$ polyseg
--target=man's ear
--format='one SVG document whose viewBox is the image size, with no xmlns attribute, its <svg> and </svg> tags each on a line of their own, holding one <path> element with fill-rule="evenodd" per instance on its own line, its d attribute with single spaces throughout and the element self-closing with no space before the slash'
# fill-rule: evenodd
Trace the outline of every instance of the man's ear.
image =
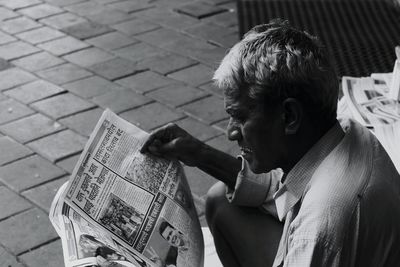
<svg viewBox="0 0 400 267">
<path fill-rule="evenodd" d="M 284 115 L 285 130 L 285 134 L 288 135 L 296 134 L 300 127 L 303 119 L 304 110 L 301 104 L 297 99 L 293 98 L 288 98 L 284 100 L 282 104 Z"/>
</svg>

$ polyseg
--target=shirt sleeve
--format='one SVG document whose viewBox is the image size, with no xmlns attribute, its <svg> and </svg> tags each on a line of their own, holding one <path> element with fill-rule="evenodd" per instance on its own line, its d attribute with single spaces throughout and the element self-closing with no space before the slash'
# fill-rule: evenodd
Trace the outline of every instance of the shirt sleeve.
<svg viewBox="0 0 400 267">
<path fill-rule="evenodd" d="M 276 169 L 266 173 L 256 174 L 251 171 L 246 160 L 240 156 L 239 157 L 242 161 L 242 166 L 241 170 L 238 174 L 234 190 L 227 187 L 226 196 L 229 202 L 236 205 L 251 207 L 258 207 L 277 218 L 276 205 L 273 196 L 279 187 L 280 180 L 283 174 L 282 169 Z"/>
<path fill-rule="evenodd" d="M 327 244 L 317 241 L 319 240 L 301 239 L 291 241 L 290 246 L 288 253 L 285 257 L 283 267 L 301 266 L 318 267 L 322 266 L 331 267 L 335 267 L 344 266 L 341 262 L 341 250 L 333 248 Z"/>
</svg>

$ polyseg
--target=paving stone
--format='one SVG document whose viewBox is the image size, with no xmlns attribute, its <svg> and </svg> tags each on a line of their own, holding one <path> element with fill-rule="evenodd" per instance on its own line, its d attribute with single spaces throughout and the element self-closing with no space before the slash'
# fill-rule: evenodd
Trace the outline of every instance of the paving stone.
<svg viewBox="0 0 400 267">
<path fill-rule="evenodd" d="M 217 68 L 220 63 L 227 52 L 226 48 L 217 47 L 213 47 L 211 48 L 207 48 L 203 49 L 193 50 L 193 52 L 190 56 L 204 64 L 215 69 Z M 182 52 L 187 54 L 187 51 Z"/>
<path fill-rule="evenodd" d="M 79 39 L 85 39 L 90 38 L 104 34 L 112 31 L 114 30 L 106 26 L 95 22 L 91 22 L 88 21 L 77 24 L 64 28 L 61 30 L 69 35 L 70 35 Z"/>
<path fill-rule="evenodd" d="M 25 210 L 33 206 L 27 201 L 10 190 L 6 187 L 4 186 L 0 186 L 0 220 L 1 220 L 8 217 Z M 1 258 L 1 254 L 0 252 L 0 256 Z"/>
<path fill-rule="evenodd" d="M 163 44 L 162 48 L 172 52 L 175 53 L 186 56 L 191 57 L 194 51 L 197 50 L 202 51 L 200 52 L 205 52 L 214 48 L 215 48 L 215 46 L 210 44 L 205 41 L 200 40 L 183 34 L 181 34 L 178 38 L 170 39 L 170 41 L 164 44 Z"/>
<path fill-rule="evenodd" d="M 0 5 L 2 5 L 9 8 L 14 10 L 38 4 L 42 3 L 38 0 L 1 0 L 0 3 Z"/>
<path fill-rule="evenodd" d="M 176 122 L 175 121 L 176 124 L 188 132 L 195 137 L 202 141 L 204 141 L 214 137 L 222 134 L 221 132 L 214 128 L 204 124 L 192 118 L 188 117 L 184 119 Z"/>
<path fill-rule="evenodd" d="M 183 69 L 196 64 L 197 62 L 189 58 L 178 55 L 172 54 L 166 54 L 168 55 L 163 55 L 147 58 L 140 62 L 139 65 L 151 69 L 151 70 L 164 75 Z"/>
<path fill-rule="evenodd" d="M 116 49 L 133 44 L 138 42 L 138 41 L 126 36 L 125 35 L 118 32 L 111 32 L 100 36 L 88 39 L 85 41 L 93 45 L 106 50 L 112 50 Z"/>
<path fill-rule="evenodd" d="M 223 89 L 219 88 L 212 82 L 202 85 L 198 88 L 205 90 L 214 94 L 220 97 L 223 97 Z"/>
<path fill-rule="evenodd" d="M 70 5 L 63 8 L 73 13 L 77 14 L 81 16 L 86 16 L 98 13 L 102 11 L 106 11 L 108 9 L 103 5 L 99 4 L 93 1 L 87 1 L 83 2 Z"/>
<path fill-rule="evenodd" d="M 232 2 L 232 0 L 202 0 L 202 1 L 211 5 L 220 5 Z"/>
<path fill-rule="evenodd" d="M 197 86 L 204 84 L 208 82 L 212 79 L 213 74 L 213 70 L 210 68 L 200 64 L 172 73 L 167 76 L 177 80 L 182 81 L 188 84 L 196 87 Z"/>
<path fill-rule="evenodd" d="M 121 2 L 112 3 L 108 5 L 110 7 L 124 12 L 131 13 L 136 12 L 154 7 L 155 6 L 148 1 L 119 1 Z"/>
<path fill-rule="evenodd" d="M 237 6 L 235 2 L 233 1 L 229 2 L 228 2 L 224 4 L 220 4 L 219 6 L 228 10 L 231 12 L 236 12 Z"/>
<path fill-rule="evenodd" d="M 43 78 L 51 82 L 59 85 L 81 79 L 92 75 L 92 74 L 84 69 L 74 65 L 68 63 L 66 64 L 61 65 L 37 72 L 38 75 Z"/>
<path fill-rule="evenodd" d="M 70 83 L 65 84 L 62 86 L 69 91 L 75 94 L 85 98 L 89 98 L 110 92 L 124 89 L 122 87 L 114 83 L 102 78 L 98 76 L 92 76 L 87 78 L 83 79 Z"/>
<path fill-rule="evenodd" d="M 119 84 L 126 87 L 134 90 L 140 92 L 144 93 L 149 92 L 158 88 L 164 87 L 171 84 L 178 83 L 174 80 L 166 77 L 150 71 L 145 71 L 147 72 L 143 72 L 115 81 Z"/>
<path fill-rule="evenodd" d="M 184 166 L 184 170 L 192 193 L 198 196 L 204 196 L 208 191 L 211 187 L 211 186 L 217 182 L 217 180 L 211 176 L 197 168 L 192 167 Z"/>
<path fill-rule="evenodd" d="M 203 97 L 207 95 L 204 91 L 180 84 L 174 84 L 166 87 L 161 88 L 151 92 L 146 95 L 150 97 L 157 100 L 159 102 L 173 107 L 177 107 Z"/>
<path fill-rule="evenodd" d="M 15 35 L 19 38 L 23 40 L 32 44 L 37 44 L 49 41 L 65 36 L 65 34 L 57 30 L 52 29 L 48 27 L 44 26 L 45 27 L 38 28 Z"/>
<path fill-rule="evenodd" d="M 88 0 L 46 0 L 46 2 L 62 7 L 74 4 L 81 2 L 84 2 Z"/>
<path fill-rule="evenodd" d="M 37 155 L 32 156 L 19 160 L 7 165 L 0 167 L 0 179 L 7 185 L 11 188 L 19 192 L 26 189 L 45 183 L 54 179 L 61 176 L 65 175 L 65 171 L 58 167 L 53 164 L 47 160 Z"/>
<path fill-rule="evenodd" d="M 159 25 L 146 21 L 139 19 L 133 19 L 135 20 L 130 20 L 111 26 L 115 29 L 121 32 L 130 36 L 154 30 L 160 27 Z"/>
<path fill-rule="evenodd" d="M 225 48 L 229 48 L 234 46 L 239 40 L 239 35 L 237 32 L 233 32 L 227 35 L 216 35 L 210 39 L 209 38 L 209 42 Z"/>
<path fill-rule="evenodd" d="M 52 201 L 58 190 L 64 183 L 68 181 L 68 177 L 63 177 L 65 178 L 58 179 L 33 188 L 25 191 L 21 194 L 30 200 L 35 204 L 49 213 Z M 57 265 L 47 265 L 50 266 L 59 266 Z"/>
<path fill-rule="evenodd" d="M 18 143 L 9 137 L 5 136 L 2 137 L 0 137 L 0 146 L 2 150 L 3 151 L 7 151 L 7 153 L 1 153 L 0 156 L 0 166 L 5 164 L 27 156 L 31 154 L 33 152 L 24 146 Z"/>
<path fill-rule="evenodd" d="M 0 101 L 2 101 L 8 99 L 4 94 L 0 93 Z"/>
<path fill-rule="evenodd" d="M 0 45 L 12 42 L 17 40 L 16 38 L 10 35 L 0 31 Z"/>
<path fill-rule="evenodd" d="M 1 22 L 0 23 L 0 28 L 4 31 L 11 34 L 14 34 L 25 31 L 40 27 L 41 25 L 38 23 L 28 18 L 24 17 L 19 17 L 11 19 Z"/>
<path fill-rule="evenodd" d="M 110 60 L 115 57 L 113 55 L 94 47 L 90 47 L 92 48 L 89 48 L 72 53 L 65 56 L 63 58 L 70 62 L 83 67 L 87 67 L 98 63 Z"/>
<path fill-rule="evenodd" d="M 28 104 L 36 101 L 45 98 L 61 93 L 65 91 L 65 89 L 43 80 L 37 80 L 5 92 L 3 93 L 9 96 L 16 99 L 21 102 Z"/>
<path fill-rule="evenodd" d="M 151 9 L 147 11 L 149 12 L 142 12 L 140 13 L 145 13 L 144 16 L 145 18 L 154 22 L 164 27 L 171 28 L 169 29 L 181 30 L 191 26 L 199 22 L 198 21 L 198 20 L 194 18 L 184 15 L 179 14 L 170 10 L 166 8 L 160 8 L 163 10 L 157 9 Z"/>
<path fill-rule="evenodd" d="M 57 39 L 37 45 L 39 46 L 38 47 L 48 51 L 53 54 L 59 56 L 73 52 L 79 50 L 89 47 L 90 46 L 86 43 L 72 37 L 68 36 Z"/>
<path fill-rule="evenodd" d="M 102 95 L 96 97 L 91 100 L 103 108 L 108 108 L 115 112 L 115 113 L 119 113 L 123 111 L 135 108 L 146 104 L 152 102 L 152 99 L 149 98 L 131 91 L 127 89 L 112 92 Z"/>
<path fill-rule="evenodd" d="M 33 75 L 25 71 L 18 68 L 10 68 L 0 72 L 0 91 L 1 91 L 20 85 L 31 81 L 36 79 L 37 78 Z"/>
<path fill-rule="evenodd" d="M 17 261 L 15 256 L 8 252 L 2 247 L 0 245 L 0 266 L 17 267 L 24 267 L 22 264 Z"/>
<path fill-rule="evenodd" d="M 57 29 L 61 29 L 87 21 L 87 20 L 81 17 L 71 13 L 64 13 L 62 14 L 61 14 L 42 19 L 41 18 L 40 22 Z"/>
<path fill-rule="evenodd" d="M 65 61 L 59 58 L 54 56 L 47 52 L 39 52 L 41 53 L 37 53 L 12 61 L 13 64 L 26 70 L 33 72 L 45 69 L 65 63 Z"/>
<path fill-rule="evenodd" d="M 174 43 L 181 38 L 189 38 L 185 36 L 181 33 L 174 30 L 173 30 L 162 28 L 153 31 L 140 34 L 134 37 L 137 39 L 155 46 L 159 47 L 163 47 L 171 43 Z"/>
<path fill-rule="evenodd" d="M 197 2 L 190 3 L 179 6 L 179 7 L 175 9 L 179 12 L 199 19 L 221 13 L 226 11 L 226 9 L 204 3 L 204 2 L 197 1 Z"/>
<path fill-rule="evenodd" d="M 0 21 L 2 21 L 13 18 L 20 16 L 19 14 L 8 9 L 3 7 L 0 7 Z"/>
<path fill-rule="evenodd" d="M 30 267 L 56 266 L 64 266 L 64 262 L 62 253 L 62 247 L 61 242 L 62 241 L 58 240 L 53 242 L 34 250 L 19 256 L 20 260 L 26 264 Z"/>
<path fill-rule="evenodd" d="M 33 103 L 31 106 L 34 108 L 55 119 L 59 119 L 59 118 L 74 114 L 78 112 L 86 110 L 95 106 L 91 103 L 81 98 L 69 93 L 58 95 Z"/>
<path fill-rule="evenodd" d="M 21 57 L 35 53 L 41 50 L 31 45 L 21 41 L 16 41 L 18 42 L 15 42 L 4 44 L 0 46 L 0 57 L 4 59 L 9 60 L 15 59 Z"/>
<path fill-rule="evenodd" d="M 28 107 L 12 99 L 8 99 L 0 102 L 0 125 L 17 119 L 31 114 L 35 112 L 34 111 Z"/>
<path fill-rule="evenodd" d="M 236 142 L 230 141 L 228 139 L 226 135 L 222 135 L 208 141 L 207 144 L 230 155 L 235 157 L 241 153 L 239 147 Z"/>
<path fill-rule="evenodd" d="M 138 62 L 150 57 L 166 55 L 168 54 L 167 52 L 163 50 L 153 46 L 143 43 L 139 43 L 131 45 L 113 51 L 118 55 L 123 58 L 127 58 L 135 62 Z"/>
<path fill-rule="evenodd" d="M 144 70 L 146 68 L 136 65 L 138 64 L 133 61 L 118 57 L 101 63 L 95 64 L 89 67 L 90 70 L 95 73 L 110 80 L 113 80 L 130 75 Z"/>
<path fill-rule="evenodd" d="M 117 2 L 122 0 L 92 0 L 96 2 L 104 5 Z"/>
<path fill-rule="evenodd" d="M 168 1 L 160 1 L 158 4 L 157 2 L 158 6 L 162 7 L 166 7 L 171 8 L 181 4 L 189 2 L 193 2 L 195 0 L 172 0 Z"/>
<path fill-rule="evenodd" d="M 0 222 L 0 237 L 1 243 L 5 246 L 14 254 L 19 254 L 56 238 L 57 236 L 56 232 L 54 231 L 48 218 L 48 215 L 36 208 L 34 208 Z"/>
<path fill-rule="evenodd" d="M 210 23 L 200 23 L 198 24 L 193 26 L 185 29 L 185 33 L 186 32 L 191 35 L 208 40 L 213 40 L 213 41 L 218 37 L 225 37 L 230 35 L 234 33 L 236 34 L 236 29 L 233 29 L 220 26 Z"/>
<path fill-rule="evenodd" d="M 4 125 L 0 126 L 0 131 L 9 136 L 22 143 L 28 142 L 64 129 L 64 127 L 59 123 L 52 120 L 38 113 L 33 115 L 14 121 Z"/>
<path fill-rule="evenodd" d="M 194 117 L 207 123 L 212 123 L 223 119 L 228 117 L 224 109 L 223 100 L 214 96 L 211 96 L 194 102 L 181 107 L 182 109 Z"/>
<path fill-rule="evenodd" d="M 126 112 L 120 114 L 121 117 L 143 129 L 147 131 L 157 128 L 167 123 L 178 120 L 184 117 L 184 115 L 168 108 L 163 105 L 159 103 L 155 102 Z"/>
<path fill-rule="evenodd" d="M 63 124 L 82 135 L 85 136 L 89 137 L 98 121 L 100 118 L 104 110 L 100 108 L 96 108 L 91 110 L 67 117 L 59 121 Z"/>
<path fill-rule="evenodd" d="M 2 71 L 13 67 L 8 61 L 1 58 L 0 59 L 0 71 Z"/>
<path fill-rule="evenodd" d="M 233 10 L 228 10 L 230 11 L 226 12 L 211 16 L 204 19 L 202 20 L 209 22 L 225 27 L 232 27 L 238 25 L 237 13 Z"/>
<path fill-rule="evenodd" d="M 122 22 L 123 21 L 129 20 L 133 18 L 133 14 L 128 14 L 124 12 L 116 10 L 110 9 L 95 13 L 97 14 L 88 15 L 87 18 L 95 22 L 106 25 L 111 25 Z"/>
<path fill-rule="evenodd" d="M 213 123 L 213 127 L 214 127 L 225 133 L 229 123 L 229 118 L 227 119 L 225 119 L 214 124 Z"/>
<path fill-rule="evenodd" d="M 53 15 L 65 12 L 64 10 L 58 7 L 47 4 L 42 4 L 34 6 L 18 10 L 18 12 L 19 12 L 35 20 L 47 17 Z"/>
<path fill-rule="evenodd" d="M 78 161 L 80 154 L 78 154 L 59 161 L 55 164 L 60 167 L 66 171 L 70 174 L 72 173 L 75 166 Z"/>
<path fill-rule="evenodd" d="M 49 136 L 39 139 L 28 144 L 29 147 L 47 159 L 53 162 L 67 157 L 77 153 L 81 151 L 86 143 L 87 139 L 75 133 L 70 130 L 66 130 Z"/>
</svg>

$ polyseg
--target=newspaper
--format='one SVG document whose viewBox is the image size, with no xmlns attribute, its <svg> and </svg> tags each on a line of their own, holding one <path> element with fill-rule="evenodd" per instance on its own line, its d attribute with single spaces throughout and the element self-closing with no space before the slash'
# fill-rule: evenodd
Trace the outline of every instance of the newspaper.
<svg viewBox="0 0 400 267">
<path fill-rule="evenodd" d="M 345 113 L 349 110 L 352 117 L 353 117 L 362 124 L 370 128 L 376 136 L 391 158 L 399 173 L 400 173 L 400 102 L 389 96 L 394 93 L 390 89 L 390 85 L 394 76 L 392 73 L 384 73 L 380 74 L 376 73 L 371 75 L 371 77 L 363 77 L 359 78 L 353 77 L 342 77 L 342 85 L 345 101 L 340 101 L 338 107 L 338 112 L 339 116 Z"/>
<path fill-rule="evenodd" d="M 389 88 L 385 82 L 368 77 L 357 78 L 351 77 L 343 77 L 342 82 L 343 93 L 349 108 L 353 114 L 354 118 L 364 125 L 371 128 L 378 125 L 387 125 L 392 124 L 400 120 L 400 106 L 398 101 L 391 99 L 387 97 L 388 89 Z"/>
<path fill-rule="evenodd" d="M 49 217 L 54 227 L 61 238 L 66 266 L 88 266 L 97 265 L 98 256 L 110 261 L 115 261 L 124 266 L 149 267 L 171 266 L 184 267 L 204 266 L 204 243 L 198 218 L 189 187 L 181 165 L 176 161 L 171 161 L 140 153 L 139 151 L 147 136 L 145 132 L 120 118 L 110 111 L 106 109 L 96 126 L 68 182 L 60 188 L 52 204 Z"/>
</svg>

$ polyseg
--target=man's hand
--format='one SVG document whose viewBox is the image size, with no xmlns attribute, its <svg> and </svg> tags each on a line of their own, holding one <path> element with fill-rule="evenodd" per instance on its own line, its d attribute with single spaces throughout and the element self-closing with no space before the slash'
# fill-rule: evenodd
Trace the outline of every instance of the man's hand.
<svg viewBox="0 0 400 267">
<path fill-rule="evenodd" d="M 184 130 L 175 124 L 171 123 L 165 126 L 158 129 L 151 134 L 148 139 L 144 144 L 141 149 L 141 153 L 149 152 L 154 155 L 170 159 L 177 159 L 181 161 L 185 164 L 189 166 L 197 166 L 198 162 L 198 153 L 202 147 L 203 143 L 197 139 L 192 136 Z"/>
<path fill-rule="evenodd" d="M 123 265 L 115 262 L 109 261 L 101 256 L 96 256 L 96 259 L 98 266 L 103 267 L 126 267 Z"/>
</svg>

